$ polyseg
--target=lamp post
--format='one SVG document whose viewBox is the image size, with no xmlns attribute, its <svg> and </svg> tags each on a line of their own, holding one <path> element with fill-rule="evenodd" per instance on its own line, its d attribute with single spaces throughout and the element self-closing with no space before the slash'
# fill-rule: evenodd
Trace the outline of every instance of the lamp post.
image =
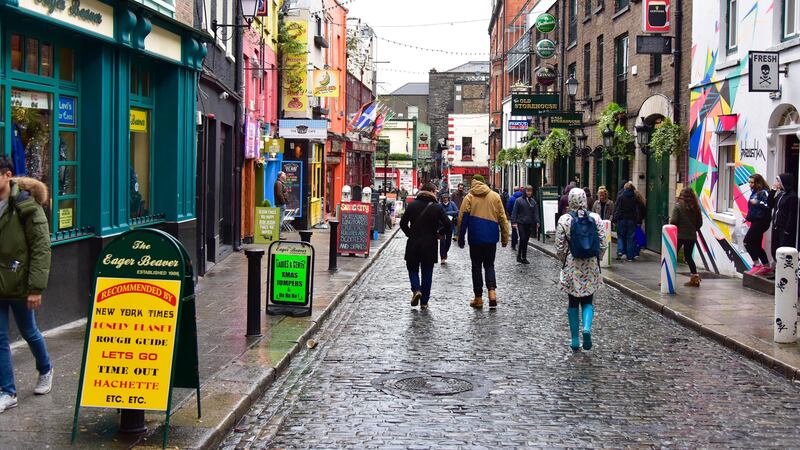
<svg viewBox="0 0 800 450">
<path fill-rule="evenodd" d="M 587 149 L 586 142 L 587 144 L 588 138 L 583 129 L 580 129 L 578 134 L 575 135 L 576 140 L 578 153 L 583 157 L 587 157 L 591 149 Z"/>
<path fill-rule="evenodd" d="M 577 94 L 579 82 L 574 76 L 570 76 L 570 77 L 566 82 L 566 86 L 568 95 L 570 99 L 570 111 L 573 112 L 575 111 L 575 98 Z"/>
</svg>

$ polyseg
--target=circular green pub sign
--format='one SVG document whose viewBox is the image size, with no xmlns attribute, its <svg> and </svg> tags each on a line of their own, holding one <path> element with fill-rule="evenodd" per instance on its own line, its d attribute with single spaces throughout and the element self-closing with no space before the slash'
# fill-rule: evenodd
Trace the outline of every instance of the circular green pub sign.
<svg viewBox="0 0 800 450">
<path fill-rule="evenodd" d="M 537 55 L 544 59 L 550 59 L 555 55 L 556 51 L 556 47 L 555 43 L 551 40 L 547 39 L 542 39 L 537 43 L 536 47 L 536 51 Z"/>
<path fill-rule="evenodd" d="M 540 32 L 544 33 L 548 33 L 552 31 L 556 28 L 556 20 L 554 16 L 548 13 L 543 13 L 537 17 L 536 22 L 536 29 Z"/>
</svg>

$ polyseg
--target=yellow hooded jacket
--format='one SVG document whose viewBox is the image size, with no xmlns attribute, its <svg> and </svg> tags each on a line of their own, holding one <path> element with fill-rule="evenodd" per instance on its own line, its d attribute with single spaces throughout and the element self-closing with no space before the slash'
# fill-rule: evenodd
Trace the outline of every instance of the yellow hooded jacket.
<svg viewBox="0 0 800 450">
<path fill-rule="evenodd" d="M 459 245 L 463 246 L 465 235 L 468 235 L 468 241 L 470 245 L 495 244 L 500 240 L 503 246 L 507 245 L 510 237 L 510 228 L 501 197 L 482 182 L 473 180 L 471 189 L 461 205 L 459 216 Z"/>
</svg>

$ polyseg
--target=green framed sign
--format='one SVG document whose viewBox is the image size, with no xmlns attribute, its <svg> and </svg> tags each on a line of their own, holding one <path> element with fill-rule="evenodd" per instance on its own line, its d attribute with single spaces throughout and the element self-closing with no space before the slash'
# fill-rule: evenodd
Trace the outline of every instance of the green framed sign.
<svg viewBox="0 0 800 450">
<path fill-rule="evenodd" d="M 280 208 L 262 207 L 255 207 L 255 225 L 254 244 L 269 244 L 280 239 Z"/>
<path fill-rule="evenodd" d="M 549 120 L 550 129 L 578 129 L 583 128 L 583 113 L 559 113 L 557 114 L 550 115 Z"/>
<path fill-rule="evenodd" d="M 163 441 L 166 446 L 174 386 L 197 389 L 198 417 L 201 413 L 194 294 L 194 277 L 188 253 L 179 241 L 164 231 L 144 228 L 127 232 L 112 241 L 99 255 L 95 266 L 94 287 L 86 328 L 80 378 L 72 432 L 73 444 L 77 436 L 80 407 L 160 411 L 166 413 Z"/>
<path fill-rule="evenodd" d="M 535 50 L 537 55 L 544 59 L 549 59 L 556 55 L 556 45 L 552 40 L 548 39 L 542 39 L 536 44 L 536 48 Z"/>
<path fill-rule="evenodd" d="M 268 281 L 267 314 L 272 315 L 285 315 L 297 317 L 304 316 L 310 316 L 313 302 L 313 286 L 315 259 L 315 252 L 313 246 L 305 242 L 279 241 L 272 243 L 268 249 L 269 275 Z"/>
<path fill-rule="evenodd" d="M 537 17 L 535 25 L 537 30 L 542 33 L 547 33 L 551 32 L 555 29 L 557 24 L 556 19 L 554 16 L 548 13 L 542 13 Z"/>
<path fill-rule="evenodd" d="M 559 110 L 560 104 L 559 94 L 512 94 L 511 116 L 537 116 L 546 115 Z"/>
</svg>

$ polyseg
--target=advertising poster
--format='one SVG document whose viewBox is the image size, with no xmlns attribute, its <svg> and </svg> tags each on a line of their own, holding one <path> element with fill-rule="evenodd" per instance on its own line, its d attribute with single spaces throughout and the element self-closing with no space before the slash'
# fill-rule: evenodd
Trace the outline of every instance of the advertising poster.
<svg viewBox="0 0 800 450">
<path fill-rule="evenodd" d="M 305 112 L 308 105 L 308 72 L 307 68 L 308 60 L 308 53 L 304 51 L 296 54 L 285 54 L 284 59 L 283 100 L 283 109 L 288 112 Z M 306 20 L 287 20 L 285 23 L 285 28 L 289 38 L 295 40 L 300 48 L 307 48 L 308 42 L 308 26 Z"/>
<path fill-rule="evenodd" d="M 269 244 L 280 239 L 280 208 L 255 207 L 255 228 L 254 244 Z"/>
</svg>

